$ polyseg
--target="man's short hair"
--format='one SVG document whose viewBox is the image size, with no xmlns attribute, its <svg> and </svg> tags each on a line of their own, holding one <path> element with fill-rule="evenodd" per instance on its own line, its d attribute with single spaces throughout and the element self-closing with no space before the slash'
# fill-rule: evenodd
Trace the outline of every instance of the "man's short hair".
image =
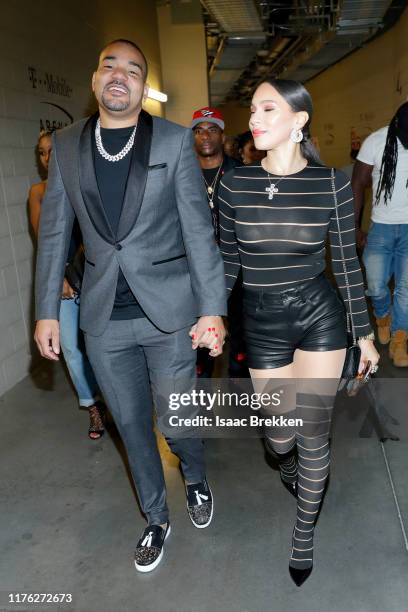
<svg viewBox="0 0 408 612">
<path fill-rule="evenodd" d="M 144 80 L 146 81 L 148 72 L 148 63 L 145 55 L 142 50 L 137 44 L 132 41 L 127 39 L 120 38 L 111 41 L 106 44 L 101 51 L 101 53 L 109 46 L 119 43 L 129 45 L 139 52 L 143 59 L 145 66 L 144 76 Z"/>
</svg>

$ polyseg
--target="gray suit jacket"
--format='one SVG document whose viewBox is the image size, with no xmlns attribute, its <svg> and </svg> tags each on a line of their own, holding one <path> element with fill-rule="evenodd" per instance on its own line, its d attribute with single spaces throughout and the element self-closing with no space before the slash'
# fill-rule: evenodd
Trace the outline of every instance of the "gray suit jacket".
<svg viewBox="0 0 408 612">
<path fill-rule="evenodd" d="M 75 214 L 82 232 L 86 259 L 81 298 L 80 327 L 88 333 L 97 336 L 103 333 L 111 316 L 120 266 L 132 291 L 150 320 L 162 331 L 171 332 L 192 324 L 199 315 L 226 315 L 226 292 L 222 259 L 214 239 L 210 212 L 205 195 L 201 173 L 193 151 L 192 134 L 190 130 L 142 111 L 139 118 L 128 181 L 117 236 L 113 235 L 102 204 L 96 180 L 93 158 L 91 133 L 96 117 L 80 121 L 54 134 L 47 190 L 42 205 L 36 275 L 36 319 L 58 319 L 64 270 Z"/>
</svg>

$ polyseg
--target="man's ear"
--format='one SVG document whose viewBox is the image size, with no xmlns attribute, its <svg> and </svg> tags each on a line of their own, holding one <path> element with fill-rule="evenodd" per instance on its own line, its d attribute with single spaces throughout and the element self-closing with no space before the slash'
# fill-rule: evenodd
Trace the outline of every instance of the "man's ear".
<svg viewBox="0 0 408 612">
<path fill-rule="evenodd" d="M 142 101 L 145 102 L 148 96 L 148 94 L 150 86 L 148 82 L 145 82 L 143 94 L 143 98 Z"/>
<path fill-rule="evenodd" d="M 226 136 L 224 132 L 222 134 L 222 144 L 224 145 L 226 140 Z"/>
<path fill-rule="evenodd" d="M 92 88 L 93 93 L 95 90 L 95 86 L 96 72 L 94 72 L 92 76 L 92 82 L 91 80 Z"/>
</svg>

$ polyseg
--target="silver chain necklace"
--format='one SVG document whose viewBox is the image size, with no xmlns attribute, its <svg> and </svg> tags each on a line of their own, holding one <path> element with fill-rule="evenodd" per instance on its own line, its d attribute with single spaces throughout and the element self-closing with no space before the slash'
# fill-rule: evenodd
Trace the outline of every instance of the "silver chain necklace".
<svg viewBox="0 0 408 612">
<path fill-rule="evenodd" d="M 203 173 L 203 177 L 207 190 L 208 202 L 211 209 L 213 209 L 214 205 L 213 201 L 215 193 L 215 189 L 217 182 L 217 180 L 222 168 L 222 164 L 221 164 L 211 184 L 209 184 L 205 178 L 204 174 Z"/>
<path fill-rule="evenodd" d="M 100 118 L 98 118 L 95 129 L 95 138 L 97 149 L 101 156 L 105 159 L 111 162 L 115 162 L 119 161 L 125 157 L 131 149 L 133 147 L 136 131 L 137 126 L 135 126 L 128 141 L 121 151 L 114 155 L 111 155 L 104 149 L 101 136 L 100 129 Z"/>
<path fill-rule="evenodd" d="M 281 176 L 277 182 L 273 183 L 270 176 L 269 172 L 267 171 L 269 183 L 269 187 L 266 187 L 265 190 L 268 194 L 268 200 L 273 200 L 275 194 L 279 192 L 279 190 L 277 186 L 286 176 Z"/>
</svg>

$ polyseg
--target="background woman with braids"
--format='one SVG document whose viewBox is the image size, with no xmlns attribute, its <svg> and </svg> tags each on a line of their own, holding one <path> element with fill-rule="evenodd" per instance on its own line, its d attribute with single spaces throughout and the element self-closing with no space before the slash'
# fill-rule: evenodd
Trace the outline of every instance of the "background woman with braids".
<svg viewBox="0 0 408 612">
<path fill-rule="evenodd" d="M 292 402 L 282 402 L 280 416 L 303 419 L 303 426 L 268 429 L 265 433 L 268 448 L 278 461 L 283 484 L 297 499 L 297 515 L 293 531 L 289 570 L 294 581 L 299 587 L 312 572 L 314 529 L 329 472 L 329 434 L 332 408 L 345 357 L 346 341 L 345 305 L 353 321 L 361 349 L 361 370 L 369 360 L 375 369 L 379 356 L 374 346 L 365 301 L 363 281 L 355 248 L 354 211 L 350 183 L 343 173 L 323 166 L 310 140 L 312 105 L 310 95 L 300 83 L 287 80 L 268 80 L 257 88 L 252 99 L 250 125 L 257 148 L 267 152 L 266 157 L 256 164 L 239 167 L 225 174 L 221 181 L 219 194 L 220 208 L 221 250 L 224 256 L 227 286 L 231 290 L 241 267 L 243 273 L 244 301 L 244 327 L 250 373 L 256 391 L 270 390 L 277 379 L 296 379 L 290 387 L 297 386 Z M 331 243 L 332 266 L 343 301 L 325 277 L 325 242 L 328 235 Z M 341 256 L 340 240 L 343 244 L 346 275 Z M 347 294 L 347 277 L 349 279 L 350 301 Z"/>
<path fill-rule="evenodd" d="M 95 440 L 100 439 L 104 432 L 103 418 L 104 414 L 104 405 L 96 398 L 99 394 L 98 386 L 92 369 L 86 354 L 84 343 L 79 327 L 79 300 L 65 277 L 64 277 L 60 310 L 60 338 L 62 350 L 71 379 L 77 393 L 80 406 L 88 409 L 90 421 L 88 435 L 90 439 Z M 38 239 L 38 233 L 42 202 L 47 186 L 47 179 L 31 186 L 29 194 L 29 215 L 32 228 L 36 239 Z M 42 130 L 37 143 L 37 150 L 42 171 L 47 175 L 49 163 L 52 151 L 51 131 Z M 74 231 L 72 237 L 68 255 L 68 262 L 73 258 L 81 243 L 81 239 L 78 225 L 74 227 Z"/>
<path fill-rule="evenodd" d="M 360 231 L 360 245 L 366 244 L 363 257 L 367 276 L 368 294 L 371 298 L 378 328 L 378 336 L 381 344 L 388 344 L 392 333 L 389 351 L 395 366 L 408 367 L 407 339 L 408 335 L 408 102 L 400 106 L 390 123 L 389 127 L 382 128 L 372 134 L 364 141 L 357 158 L 353 173 L 352 185 L 355 199 L 356 218 L 359 223 L 364 203 L 364 189 L 372 184 L 373 190 L 373 203 L 370 228 L 367 239 L 364 233 Z M 391 294 L 388 285 L 394 275 L 394 297 L 392 306 Z"/>
</svg>

